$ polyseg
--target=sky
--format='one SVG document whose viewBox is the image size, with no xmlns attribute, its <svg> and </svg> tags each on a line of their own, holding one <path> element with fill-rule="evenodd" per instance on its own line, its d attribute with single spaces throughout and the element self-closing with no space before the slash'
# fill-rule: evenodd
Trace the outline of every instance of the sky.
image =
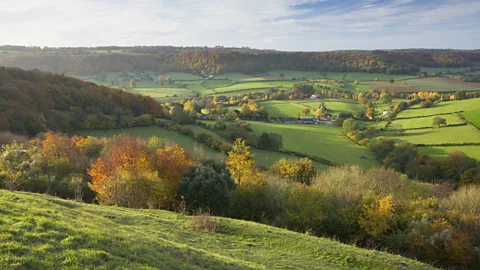
<svg viewBox="0 0 480 270">
<path fill-rule="evenodd" d="M 148 45 L 197 46 L 225 46 L 294 51 L 321 51 L 367 49 L 440 48 L 465 49 L 480 49 L 480 0 L 203 0 L 17 0 L 0 0 L 0 44 L 55 47 L 100 46 L 116 45 L 121 46 Z"/>
</svg>

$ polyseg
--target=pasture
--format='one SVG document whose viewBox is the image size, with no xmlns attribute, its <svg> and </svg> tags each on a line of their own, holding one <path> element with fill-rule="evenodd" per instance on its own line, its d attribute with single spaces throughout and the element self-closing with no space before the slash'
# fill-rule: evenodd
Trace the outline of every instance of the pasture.
<svg viewBox="0 0 480 270">
<path fill-rule="evenodd" d="M 392 124 L 400 124 L 405 129 L 421 128 L 425 128 L 432 127 L 433 125 L 433 120 L 436 116 L 432 116 L 428 117 L 417 118 L 407 119 L 401 119 L 393 121 Z M 446 115 L 441 115 L 437 117 L 440 117 L 446 119 L 447 123 L 447 125 L 453 125 L 465 123 L 466 122 L 462 120 L 458 117 L 453 114 L 448 114 Z"/>
<path fill-rule="evenodd" d="M 318 108 L 320 104 L 324 104 L 329 111 L 333 115 L 337 115 L 342 112 L 348 112 L 355 113 L 363 111 L 366 111 L 366 108 L 354 101 L 341 99 L 326 99 L 328 100 L 308 101 L 301 101 L 297 103 L 300 105 L 307 106 L 311 108 L 314 112 Z"/>
<path fill-rule="evenodd" d="M 464 112 L 460 113 L 461 116 L 467 121 L 478 128 L 479 130 L 480 128 L 480 100 L 478 100 L 479 104 L 478 105 L 478 109 Z"/>
<path fill-rule="evenodd" d="M 479 99 L 471 99 L 467 100 L 453 101 L 448 101 L 439 103 L 435 103 L 432 108 L 414 109 L 408 109 L 403 111 L 398 114 L 398 118 L 418 117 L 435 115 L 438 114 L 448 114 L 456 112 L 465 111 L 470 111 L 475 110 L 480 108 L 480 104 Z"/>
<path fill-rule="evenodd" d="M 469 126 L 456 126 L 454 127 L 428 128 L 424 129 L 410 130 L 406 130 L 404 135 L 400 135 L 392 131 L 385 132 L 382 136 L 388 137 L 395 140 L 402 141 L 407 141 L 413 144 L 423 144 L 427 145 L 431 144 L 458 143 L 480 143 L 480 134 L 476 130 Z"/>
<path fill-rule="evenodd" d="M 222 79 L 207 79 L 209 80 L 205 80 L 200 84 L 204 87 L 209 88 L 217 88 L 229 86 L 233 84 L 234 83 L 230 80 Z"/>
<path fill-rule="evenodd" d="M 274 124 L 261 122 L 249 121 L 255 133 L 270 132 L 281 134 L 283 137 L 284 149 L 303 153 L 314 156 L 320 157 L 334 162 L 346 164 L 357 164 L 365 168 L 375 167 L 379 165 L 375 160 L 372 153 L 365 147 L 360 146 L 349 139 L 343 134 L 341 129 L 337 127 L 324 125 Z"/>
<path fill-rule="evenodd" d="M 480 83 L 467 83 L 457 80 L 448 78 L 440 77 L 432 77 L 430 78 L 424 78 L 414 79 L 402 81 L 402 82 L 418 90 L 416 91 L 425 91 L 448 92 L 454 92 L 458 90 L 467 91 L 476 90 L 480 89 Z"/>
<path fill-rule="evenodd" d="M 402 80 L 410 78 L 414 78 L 417 76 L 415 75 L 397 75 L 378 73 L 356 72 L 347 72 L 344 81 L 351 81 L 349 82 L 358 81 L 360 82 L 365 81 L 374 81 L 378 79 L 378 81 L 388 81 L 391 79 L 398 80 Z"/>
<path fill-rule="evenodd" d="M 259 105 L 264 107 L 267 112 L 269 113 L 269 117 L 278 118 L 296 118 L 301 116 L 301 110 L 306 107 L 306 105 L 302 105 L 298 103 L 287 101 L 267 101 L 259 103 Z M 309 114 L 311 116 L 315 116 L 315 111 L 311 110 Z"/>
<path fill-rule="evenodd" d="M 266 168 L 270 167 L 274 163 L 283 158 L 291 160 L 297 160 L 301 157 L 291 156 L 287 154 L 274 151 L 265 150 L 259 149 L 252 147 L 250 147 L 250 152 L 254 154 L 254 159 L 256 163 Z M 226 142 L 232 144 L 218 134 L 214 132 L 197 125 L 188 125 L 194 133 L 202 133 L 213 136 L 215 139 Z M 317 162 L 312 162 L 317 169 L 322 170 L 326 169 L 330 166 Z"/>
<path fill-rule="evenodd" d="M 444 159 L 448 154 L 456 151 L 460 151 L 464 153 L 468 156 L 475 159 L 480 161 L 480 146 L 474 145 L 472 146 L 436 146 L 420 147 L 419 150 L 423 153 L 433 158 L 438 159 Z"/>
</svg>

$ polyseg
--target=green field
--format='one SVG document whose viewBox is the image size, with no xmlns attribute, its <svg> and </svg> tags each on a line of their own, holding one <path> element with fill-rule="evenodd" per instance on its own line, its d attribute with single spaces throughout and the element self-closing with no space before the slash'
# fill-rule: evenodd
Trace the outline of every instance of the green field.
<svg viewBox="0 0 480 270">
<path fill-rule="evenodd" d="M 444 158 L 450 153 L 455 151 L 459 151 L 463 152 L 468 156 L 472 158 L 476 159 L 480 161 L 480 146 L 473 145 L 475 146 L 436 146 L 420 147 L 419 150 L 423 153 L 433 158 L 439 159 L 443 159 Z"/>
<path fill-rule="evenodd" d="M 242 73 L 236 72 L 232 72 L 230 73 L 221 74 L 214 77 L 217 78 L 221 78 L 230 80 L 239 81 L 250 79 L 253 77 Z"/>
<path fill-rule="evenodd" d="M 410 142 L 414 144 L 424 144 L 428 145 L 431 144 L 454 143 L 476 143 L 480 142 L 480 134 L 470 126 L 458 126 L 454 127 L 449 127 L 433 128 L 413 130 L 407 130 L 404 135 L 399 135 L 391 131 L 384 134 L 392 139 L 406 141 Z"/>
<path fill-rule="evenodd" d="M 410 259 L 382 252 L 345 245 L 329 239 L 315 237 L 250 222 L 218 217 L 214 217 L 217 228 L 216 232 L 196 231 L 190 228 L 191 218 L 171 212 L 156 210 L 131 209 L 73 202 L 45 195 L 0 190 L 0 269 L 394 269 L 400 266 L 411 269 L 434 269 L 432 267 Z"/>
<path fill-rule="evenodd" d="M 374 167 L 379 165 L 375 160 L 372 153 L 366 148 L 358 145 L 350 140 L 343 134 L 341 129 L 337 127 L 324 125 L 316 125 L 274 124 L 250 121 L 250 123 L 255 133 L 270 132 L 278 133 L 282 135 L 285 149 L 323 158 L 334 162 L 348 164 L 357 164 L 365 168 Z"/>
<path fill-rule="evenodd" d="M 430 77 L 434 72 L 437 75 L 442 72 L 451 73 L 453 72 L 454 73 L 458 71 L 459 72 L 463 72 L 469 69 L 467 68 L 439 68 L 425 67 L 421 67 L 420 70 L 420 72 L 427 72 Z"/>
<path fill-rule="evenodd" d="M 272 88 L 274 86 L 268 83 L 262 82 L 250 82 L 246 83 L 240 83 L 225 87 L 222 87 L 216 88 L 214 93 L 225 93 L 239 91 L 243 90 L 258 89 Z"/>
<path fill-rule="evenodd" d="M 416 91 L 425 91 L 448 92 L 453 92 L 458 90 L 462 90 L 466 91 L 479 89 L 480 88 L 460 84 L 460 82 L 455 80 L 450 80 L 446 81 L 434 78 L 423 78 L 421 79 L 416 79 L 406 80 L 402 82 L 419 90 Z"/>
<path fill-rule="evenodd" d="M 264 150 L 251 147 L 250 152 L 254 154 L 254 159 L 256 163 L 262 166 L 267 168 L 279 160 L 283 158 L 293 160 L 297 160 L 301 158 L 293 156 L 286 154 L 273 151 Z M 194 133 L 204 133 L 210 135 L 219 140 L 230 143 L 225 139 L 216 133 L 209 130 L 201 127 L 197 125 L 188 125 Z M 317 169 L 322 170 L 326 169 L 330 166 L 317 162 L 313 162 L 313 163 Z"/>
<path fill-rule="evenodd" d="M 162 75 L 171 77 L 173 80 L 178 81 L 187 81 L 198 80 L 202 80 L 204 79 L 200 76 L 188 73 L 178 72 L 169 72 L 165 74 Z M 155 79 L 157 78 L 155 77 L 154 77 Z"/>
<path fill-rule="evenodd" d="M 270 117 L 279 118 L 277 117 L 286 118 L 292 118 L 290 117 L 296 118 L 301 116 L 301 110 L 306 107 L 306 105 L 302 105 L 298 103 L 289 101 L 268 101 L 259 103 L 259 105 L 264 107 L 268 112 Z M 311 109 L 310 116 L 314 116 L 316 111 L 312 110 Z"/>
<path fill-rule="evenodd" d="M 433 119 L 437 116 L 432 116 L 430 117 L 415 118 L 409 119 L 402 119 L 393 121 L 392 124 L 400 124 L 405 129 L 419 128 L 426 127 L 432 127 L 433 125 Z M 438 116 L 447 120 L 447 125 L 452 125 L 465 123 L 465 122 L 454 115 L 453 114 L 450 114 L 446 115 L 442 115 Z"/>
<path fill-rule="evenodd" d="M 222 79 L 211 79 L 207 80 L 204 80 L 202 84 L 200 84 L 204 87 L 209 88 L 217 88 L 229 86 L 233 84 L 234 83 L 230 80 Z"/>
<path fill-rule="evenodd" d="M 183 88 L 136 88 L 134 89 L 128 90 L 128 92 L 139 94 L 146 96 L 149 96 L 155 99 L 159 99 L 167 97 L 171 97 L 175 95 L 179 97 L 190 97 L 194 95 L 193 91 L 189 89 Z"/>
<path fill-rule="evenodd" d="M 480 104 L 478 105 L 479 109 L 468 111 L 459 114 L 463 117 L 463 118 L 473 125 L 480 129 Z M 480 103 L 480 100 L 479 101 Z"/>
<path fill-rule="evenodd" d="M 398 118 L 413 117 L 422 116 L 426 116 L 438 114 L 447 114 L 455 112 L 464 111 L 470 111 L 475 110 L 480 108 L 480 103 L 478 99 L 470 99 L 468 100 L 454 101 L 450 101 L 439 103 L 435 103 L 432 108 L 416 109 L 412 109 L 403 111 L 398 114 Z"/>
<path fill-rule="evenodd" d="M 417 76 L 415 75 L 394 75 L 379 73 L 356 72 L 355 72 L 348 72 L 345 78 L 345 81 L 360 81 L 358 82 L 365 81 L 373 81 L 377 79 L 381 81 L 389 81 L 390 79 L 399 80 L 411 78 L 415 78 Z"/>
<path fill-rule="evenodd" d="M 350 112 L 354 113 L 367 110 L 366 109 L 366 108 L 356 102 L 348 100 L 336 99 L 326 99 L 328 100 L 308 101 L 304 101 L 298 102 L 298 104 L 310 107 L 314 111 L 318 108 L 321 103 L 325 103 L 325 105 L 329 111 L 332 115 L 337 115 L 341 112 Z"/>
</svg>

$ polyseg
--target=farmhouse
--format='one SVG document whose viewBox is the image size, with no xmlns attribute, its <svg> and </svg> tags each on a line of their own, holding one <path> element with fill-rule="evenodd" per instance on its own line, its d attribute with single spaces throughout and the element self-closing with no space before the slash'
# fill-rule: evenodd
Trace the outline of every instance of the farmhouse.
<svg viewBox="0 0 480 270">
<path fill-rule="evenodd" d="M 297 120 L 295 119 L 285 119 L 284 122 L 286 124 L 297 124 Z"/>
<path fill-rule="evenodd" d="M 383 119 L 385 119 L 389 114 L 394 113 L 390 110 L 384 110 L 382 114 Z"/>
<path fill-rule="evenodd" d="M 318 99 L 320 97 L 317 95 L 313 95 L 309 98 L 312 100 Z"/>
</svg>

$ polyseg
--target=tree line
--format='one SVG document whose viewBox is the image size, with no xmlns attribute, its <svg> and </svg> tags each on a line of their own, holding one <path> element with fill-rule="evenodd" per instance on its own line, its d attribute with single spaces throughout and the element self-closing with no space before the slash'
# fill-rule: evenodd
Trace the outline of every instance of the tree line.
<svg viewBox="0 0 480 270">
<path fill-rule="evenodd" d="M 110 72 L 120 72 L 126 70 L 137 70 L 154 71 L 160 73 L 175 71 L 188 72 L 201 75 L 231 72 L 242 72 L 247 74 L 260 73 L 270 70 L 277 69 L 336 72 L 365 72 L 395 74 L 409 74 L 418 72 L 420 66 L 437 67 L 456 67 L 473 65 L 480 60 L 480 53 L 473 51 L 442 51 L 438 52 L 418 51 L 360 51 L 310 52 L 249 51 L 196 49 L 186 50 L 154 50 L 135 48 L 135 54 L 90 54 L 86 48 L 76 50 L 56 49 L 45 51 L 16 54 L 12 57 L 7 53 L 0 54 L 0 65 L 9 66 L 14 66 L 26 69 L 39 69 L 52 72 L 91 75 L 95 75 Z"/>
</svg>

